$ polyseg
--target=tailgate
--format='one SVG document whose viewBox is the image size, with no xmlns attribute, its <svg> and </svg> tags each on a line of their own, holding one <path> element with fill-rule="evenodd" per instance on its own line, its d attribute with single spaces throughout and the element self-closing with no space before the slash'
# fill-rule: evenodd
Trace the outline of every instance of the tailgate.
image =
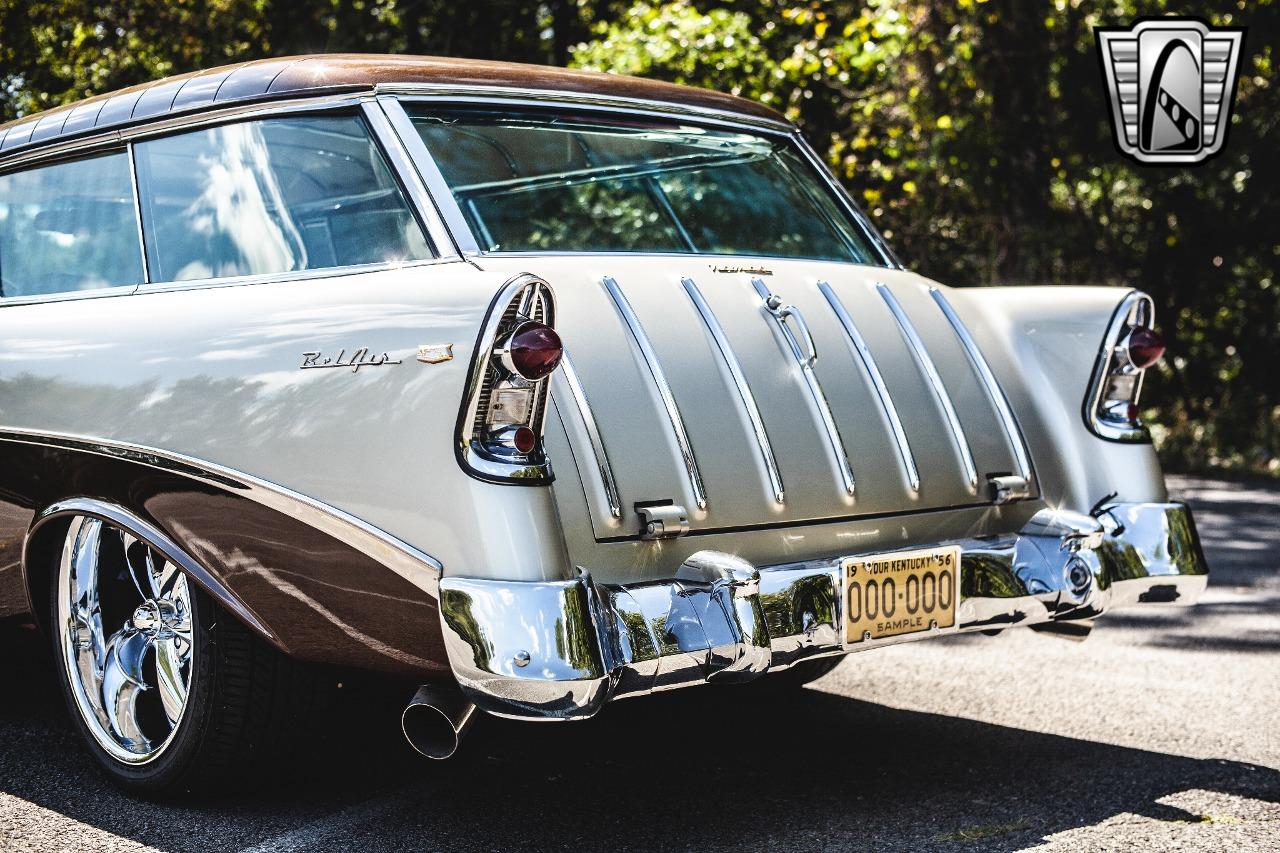
<svg viewBox="0 0 1280 853">
<path fill-rule="evenodd" d="M 634 537 L 641 531 L 637 506 L 672 503 L 685 509 L 693 533 L 988 505 L 994 500 L 989 477 L 1031 474 L 1022 438 L 972 341 L 925 281 L 912 274 L 850 264 L 770 260 L 744 267 L 690 256 L 580 256 L 482 258 L 484 268 L 535 272 L 554 286 L 570 367 L 556 378 L 552 391 L 573 459 L 552 459 L 560 468 L 577 463 L 596 538 Z"/>
</svg>

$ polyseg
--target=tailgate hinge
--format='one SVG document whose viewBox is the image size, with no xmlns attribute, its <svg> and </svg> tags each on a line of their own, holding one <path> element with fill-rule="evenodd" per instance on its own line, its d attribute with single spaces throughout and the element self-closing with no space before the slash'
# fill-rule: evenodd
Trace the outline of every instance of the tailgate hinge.
<svg viewBox="0 0 1280 853">
<path fill-rule="evenodd" d="M 668 502 L 656 504 L 636 504 L 635 508 L 640 518 L 640 539 L 645 540 L 673 539 L 686 534 L 689 529 L 688 513 L 683 506 Z"/>
<path fill-rule="evenodd" d="M 991 497 L 994 503 L 998 505 L 1007 503 L 1016 500 L 1028 498 L 1030 494 L 1029 482 L 1026 478 L 1014 475 L 988 475 L 988 480 L 991 490 Z"/>
</svg>

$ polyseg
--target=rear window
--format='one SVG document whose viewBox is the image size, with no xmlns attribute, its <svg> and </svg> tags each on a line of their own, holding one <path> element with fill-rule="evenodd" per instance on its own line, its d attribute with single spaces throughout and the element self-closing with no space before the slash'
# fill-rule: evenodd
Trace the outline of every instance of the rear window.
<svg viewBox="0 0 1280 853">
<path fill-rule="evenodd" d="M 143 279 L 142 255 L 128 157 L 124 151 L 0 176 L 0 297 L 26 297 L 141 283 Z"/>
<path fill-rule="evenodd" d="M 332 267 L 418 260 L 431 257 L 429 246 L 403 194 L 361 119 L 353 114 L 278 118 L 235 123 L 138 143 L 135 152 L 151 280 L 163 282 L 289 272 Z"/>
<path fill-rule="evenodd" d="M 516 113 L 407 105 L 414 123 L 485 252 L 548 251 L 558 252 L 641 251 L 822 259 L 868 263 L 880 262 L 860 227 L 847 214 L 790 139 L 729 130 L 647 120 L 542 112 Z"/>
</svg>

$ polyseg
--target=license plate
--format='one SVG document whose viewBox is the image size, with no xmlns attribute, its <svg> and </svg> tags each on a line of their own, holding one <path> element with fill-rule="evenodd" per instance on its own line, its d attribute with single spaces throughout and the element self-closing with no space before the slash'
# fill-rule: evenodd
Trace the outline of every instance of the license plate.
<svg viewBox="0 0 1280 853">
<path fill-rule="evenodd" d="M 959 588 L 960 546 L 950 546 L 847 558 L 842 563 L 846 645 L 888 637 L 954 627 Z"/>
</svg>

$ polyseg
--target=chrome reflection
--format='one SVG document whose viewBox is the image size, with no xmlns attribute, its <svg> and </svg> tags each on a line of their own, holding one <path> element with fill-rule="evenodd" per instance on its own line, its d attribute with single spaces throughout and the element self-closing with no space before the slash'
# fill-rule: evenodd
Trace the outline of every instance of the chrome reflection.
<svg viewBox="0 0 1280 853">
<path fill-rule="evenodd" d="M 936 287 L 930 287 L 930 294 L 951 325 L 963 348 L 999 418 L 1015 458 L 1019 475 L 1029 483 L 1032 476 L 1029 458 L 1025 444 L 1010 405 L 980 349 L 942 291 Z"/>
<path fill-rule="evenodd" d="M 735 353 L 717 318 L 694 281 L 689 278 L 683 278 L 682 283 L 717 348 L 732 378 L 735 389 L 750 423 L 770 485 L 775 501 L 780 504 L 785 503 L 785 491 L 776 459 L 759 408 Z"/>
<path fill-rule="evenodd" d="M 622 519 L 622 510 L 620 497 L 613 471 L 599 427 L 583 387 L 574 367 L 569 351 L 564 349 L 558 373 L 564 380 L 587 434 L 611 516 L 616 519 Z"/>
<path fill-rule="evenodd" d="M 818 286 L 838 319 L 873 386 L 882 411 L 889 423 L 909 487 L 914 493 L 920 490 L 920 478 L 915 460 L 897 409 L 876 361 L 869 347 L 842 302 L 827 281 L 819 281 Z"/>
<path fill-rule="evenodd" d="M 893 315 L 908 346 L 932 390 L 935 398 L 943 410 L 945 420 L 951 433 L 971 491 L 977 493 L 978 475 L 972 452 L 953 404 L 935 365 L 917 331 L 897 299 L 885 284 L 879 283 L 877 289 Z"/>
<path fill-rule="evenodd" d="M 765 283 L 759 277 L 751 279 L 751 284 L 761 299 L 767 316 L 772 318 L 796 361 L 828 440 L 843 491 L 850 499 L 855 495 L 856 487 L 854 473 L 843 441 L 826 396 L 819 382 L 814 369 L 818 356 L 816 344 L 808 326 L 798 308 L 783 301 L 780 296 L 773 294 Z M 793 323 L 799 333 L 799 338 L 791 327 Z"/>
<path fill-rule="evenodd" d="M 615 279 L 607 276 L 602 279 L 602 284 L 635 344 L 653 380 L 666 412 L 686 470 L 690 487 L 699 510 L 707 508 L 707 499 L 704 482 L 680 411 L 659 360 L 641 323 Z"/>
<path fill-rule="evenodd" d="M 456 751 L 462 739 L 473 722 L 478 709 L 455 688 L 433 685 L 421 686 L 402 713 L 401 724 L 403 733 L 410 744 L 417 752 L 429 758 L 441 760 L 451 757 Z"/>
<path fill-rule="evenodd" d="M 745 681 L 805 659 L 851 652 L 842 642 L 841 556 L 758 569 L 739 557 L 703 550 L 687 558 L 671 579 L 632 585 L 597 585 L 585 571 L 567 582 L 528 583 L 446 577 L 441 583 L 441 609 L 449 661 L 466 696 L 486 711 L 517 718 L 570 719 L 592 716 L 609 700 L 713 681 Z M 1063 510 L 1042 510 L 1018 534 L 936 543 L 961 546 L 961 595 L 955 628 L 860 642 L 858 650 L 939 635 L 1028 625 L 1087 623 L 1105 610 L 1127 603 L 1157 601 L 1193 602 L 1206 583 L 1206 571 L 1187 508 L 1180 504 L 1116 504 L 1099 510 L 1096 517 Z"/>
<path fill-rule="evenodd" d="M 187 578 L 171 560 L 132 533 L 93 517 L 75 516 L 68 531 L 59 568 L 57 589 L 58 625 L 61 653 L 73 700 L 90 734 L 109 755 L 126 764 L 143 764 L 156 758 L 169 746 L 183 718 L 194 671 L 194 615 Z"/>
</svg>

